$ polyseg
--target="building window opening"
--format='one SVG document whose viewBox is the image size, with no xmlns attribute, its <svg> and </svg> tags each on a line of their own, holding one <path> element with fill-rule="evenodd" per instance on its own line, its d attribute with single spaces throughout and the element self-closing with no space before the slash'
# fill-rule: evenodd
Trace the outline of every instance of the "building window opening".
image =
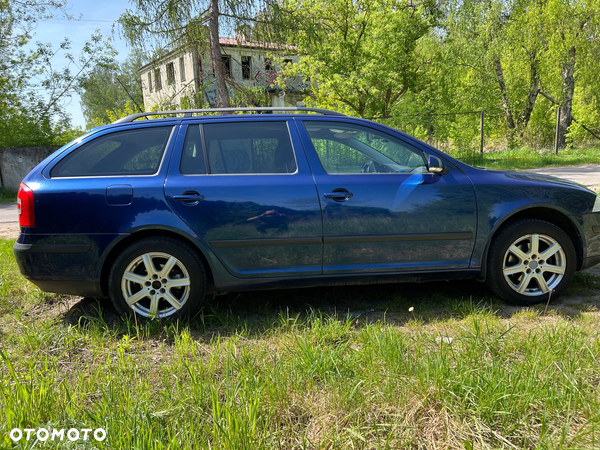
<svg viewBox="0 0 600 450">
<path fill-rule="evenodd" d="M 158 91 L 162 89 L 161 75 L 160 68 L 156 68 L 158 69 L 154 69 L 155 88 L 157 92 Z"/>
<path fill-rule="evenodd" d="M 247 80 L 251 79 L 251 56 L 242 56 L 241 58 L 242 72 L 242 79 Z"/>
<path fill-rule="evenodd" d="M 228 55 L 222 55 L 221 57 L 221 61 L 225 71 L 225 75 L 228 77 L 231 77 L 231 57 Z"/>
<path fill-rule="evenodd" d="M 174 85 L 175 83 L 175 76 L 174 63 L 171 62 L 166 65 L 167 83 L 169 85 Z"/>
<path fill-rule="evenodd" d="M 180 79 L 183 83 L 184 82 L 186 81 L 185 66 L 184 58 L 182 57 L 179 58 L 179 63 Z"/>
</svg>

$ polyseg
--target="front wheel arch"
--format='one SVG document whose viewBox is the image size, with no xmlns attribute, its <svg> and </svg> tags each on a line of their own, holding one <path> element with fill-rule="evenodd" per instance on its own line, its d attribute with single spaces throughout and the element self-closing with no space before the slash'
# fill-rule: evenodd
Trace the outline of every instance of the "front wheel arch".
<svg viewBox="0 0 600 450">
<path fill-rule="evenodd" d="M 510 216 L 505 218 L 499 223 L 486 244 L 481 260 L 481 273 L 477 280 L 484 283 L 487 279 L 488 271 L 488 258 L 490 246 L 496 237 L 504 228 L 509 226 L 516 221 L 526 219 L 536 219 L 551 223 L 565 232 L 571 239 L 575 248 L 577 265 L 575 270 L 580 270 L 583 263 L 583 250 L 584 246 L 582 237 L 579 229 L 567 215 L 560 211 L 552 208 L 538 206 L 521 210 Z"/>
<path fill-rule="evenodd" d="M 494 236 L 487 259 L 488 273 L 486 281 L 490 289 L 498 296 L 515 304 L 523 306 L 544 302 L 560 296 L 572 282 L 577 266 L 575 246 L 567 233 L 559 227 L 549 222 L 536 219 L 521 219 L 510 223 Z"/>
</svg>

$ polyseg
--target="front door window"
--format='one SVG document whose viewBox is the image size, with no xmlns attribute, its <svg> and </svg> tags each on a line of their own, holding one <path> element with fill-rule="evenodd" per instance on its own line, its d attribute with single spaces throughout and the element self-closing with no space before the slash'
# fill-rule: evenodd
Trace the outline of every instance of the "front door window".
<svg viewBox="0 0 600 450">
<path fill-rule="evenodd" d="M 333 122 L 305 122 L 307 131 L 324 170 L 329 174 L 386 173 L 422 173 L 427 172 L 426 164 L 423 153 L 396 138 L 367 127 L 353 124 L 345 124 Z"/>
</svg>

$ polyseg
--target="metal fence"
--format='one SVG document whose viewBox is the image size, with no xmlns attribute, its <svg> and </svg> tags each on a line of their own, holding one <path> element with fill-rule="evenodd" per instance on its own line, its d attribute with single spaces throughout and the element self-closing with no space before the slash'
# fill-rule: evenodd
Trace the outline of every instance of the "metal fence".
<svg viewBox="0 0 600 450">
<path fill-rule="evenodd" d="M 494 151 L 508 148 L 508 140 L 506 135 L 499 136 L 495 133 L 495 141 L 490 144 L 486 141 L 486 131 L 488 136 L 495 130 L 506 128 L 505 115 L 496 113 L 492 114 L 483 110 L 474 111 L 443 113 L 411 113 L 389 116 L 374 117 L 370 119 L 391 126 L 414 136 L 470 164 L 483 164 L 495 160 Z M 549 127 L 543 128 L 546 130 L 542 146 L 530 145 L 543 153 L 559 155 L 559 136 L 560 108 L 556 109 L 556 126 L 552 137 L 549 136 Z M 462 139 L 454 139 L 439 133 L 441 129 L 453 126 L 457 127 L 464 126 L 467 130 Z M 573 117 L 573 121 L 587 131 L 590 137 L 600 140 L 600 133 L 595 132 Z M 415 132 L 419 126 L 426 129 L 424 135 Z M 456 120 L 461 116 L 465 116 L 466 120 Z"/>
</svg>

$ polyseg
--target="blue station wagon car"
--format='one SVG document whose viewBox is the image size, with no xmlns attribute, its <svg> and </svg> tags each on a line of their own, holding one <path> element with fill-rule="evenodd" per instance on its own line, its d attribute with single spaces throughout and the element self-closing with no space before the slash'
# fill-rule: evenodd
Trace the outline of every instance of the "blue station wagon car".
<svg viewBox="0 0 600 450">
<path fill-rule="evenodd" d="M 414 138 L 386 126 L 325 110 L 278 108 L 279 114 L 244 114 L 198 115 L 206 110 L 194 110 L 136 114 L 95 129 L 63 147 L 41 163 L 23 180 L 18 196 L 21 233 L 13 249 L 22 274 L 45 291 L 111 299 L 118 312 L 151 318 L 188 316 L 198 310 L 206 293 L 286 287 L 474 278 L 486 282 L 496 295 L 523 306 L 557 297 L 567 288 L 575 273 L 600 262 L 600 197 L 578 184 L 547 176 L 473 168 Z M 155 113 L 172 118 L 147 119 Z"/>
</svg>

